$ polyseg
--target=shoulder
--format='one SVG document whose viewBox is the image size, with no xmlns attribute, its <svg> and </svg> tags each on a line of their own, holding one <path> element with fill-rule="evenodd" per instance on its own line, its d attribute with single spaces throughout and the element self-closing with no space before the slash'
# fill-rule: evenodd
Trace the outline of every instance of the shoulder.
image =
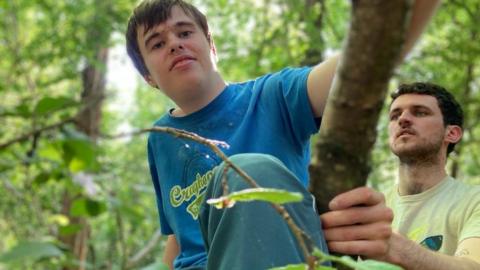
<svg viewBox="0 0 480 270">
<path fill-rule="evenodd" d="M 305 80 L 305 84 L 308 77 L 308 76 L 312 69 L 312 67 L 286 67 L 274 73 L 267 74 L 268 77 L 272 79 L 279 79 L 283 80 L 287 79 L 288 80 L 301 79 Z"/>
<path fill-rule="evenodd" d="M 168 109 L 170 110 L 166 112 L 158 119 L 153 123 L 153 126 L 164 126 L 168 124 L 170 120 L 169 111 L 172 110 L 173 109 Z"/>
<path fill-rule="evenodd" d="M 275 72 L 266 74 L 249 81 L 247 81 L 241 84 L 240 85 L 254 92 L 270 93 L 270 92 L 278 94 L 282 96 L 289 93 L 300 93 L 303 91 L 296 91 L 304 88 L 306 93 L 308 77 L 312 68 L 310 67 L 303 67 L 297 68 L 291 67 L 287 67 Z"/>
<path fill-rule="evenodd" d="M 153 123 L 152 128 L 157 127 L 166 127 L 171 126 L 170 119 L 168 113 L 166 113 L 158 119 Z M 148 144 L 150 145 L 158 143 L 160 137 L 167 135 L 168 134 L 156 131 L 150 131 L 148 135 Z"/>
<path fill-rule="evenodd" d="M 480 185 L 474 185 L 466 183 L 461 180 L 456 180 L 452 178 L 452 184 L 449 189 L 445 192 L 449 194 L 452 198 L 452 195 L 458 199 L 459 203 L 468 209 L 475 211 L 480 211 Z"/>
<path fill-rule="evenodd" d="M 306 83 L 306 81 L 312 69 L 312 67 L 287 67 L 280 70 L 274 72 L 268 73 L 251 80 L 247 81 L 241 84 L 248 84 L 261 82 L 266 81 L 281 81 L 297 79 L 304 79 Z"/>
<path fill-rule="evenodd" d="M 467 183 L 464 182 L 464 181 L 451 178 L 452 184 L 453 187 L 459 192 L 464 194 L 468 196 L 473 196 L 477 197 L 478 194 L 478 196 L 480 201 L 480 185 L 475 185 Z"/>
</svg>

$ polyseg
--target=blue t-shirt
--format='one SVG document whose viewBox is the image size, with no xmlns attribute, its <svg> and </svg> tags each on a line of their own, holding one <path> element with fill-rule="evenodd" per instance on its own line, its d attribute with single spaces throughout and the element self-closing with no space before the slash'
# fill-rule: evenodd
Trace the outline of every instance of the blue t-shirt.
<svg viewBox="0 0 480 270">
<path fill-rule="evenodd" d="M 308 166 L 310 158 L 309 139 L 318 129 L 307 95 L 307 79 L 311 68 L 286 68 L 277 73 L 269 74 L 247 82 L 230 84 L 210 103 L 199 111 L 183 117 L 176 117 L 166 114 L 155 123 L 156 126 L 168 126 L 193 132 L 205 138 L 224 141 L 230 145 L 229 149 L 222 149 L 228 156 L 240 153 L 261 153 L 273 155 L 279 159 L 307 186 L 308 182 Z M 213 175 L 212 169 L 222 161 L 208 147 L 186 139 L 173 137 L 167 133 L 150 133 L 148 141 L 148 156 L 152 178 L 156 193 L 162 234 L 174 234 L 180 246 L 180 253 L 174 263 L 175 269 L 198 265 L 204 265 L 206 261 L 206 252 L 197 220 L 205 189 Z"/>
</svg>

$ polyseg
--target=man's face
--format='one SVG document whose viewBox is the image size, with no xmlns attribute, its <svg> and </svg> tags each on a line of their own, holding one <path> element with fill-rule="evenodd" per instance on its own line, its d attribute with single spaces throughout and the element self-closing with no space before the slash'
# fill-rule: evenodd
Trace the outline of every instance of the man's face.
<svg viewBox="0 0 480 270">
<path fill-rule="evenodd" d="M 145 76 L 145 80 L 151 85 L 160 89 L 175 102 L 179 102 L 189 99 L 191 95 L 195 95 L 194 91 L 201 83 L 209 80 L 216 69 L 215 62 L 215 51 L 213 45 L 207 39 L 203 31 L 192 18 L 186 15 L 181 8 L 175 6 L 172 9 L 169 19 L 144 33 L 144 25 L 137 28 L 137 42 L 149 74 Z"/>
<path fill-rule="evenodd" d="M 389 125 L 389 144 L 392 152 L 401 159 L 412 160 L 434 156 L 439 153 L 445 155 L 448 142 L 447 130 L 444 124 L 442 114 L 435 97 L 427 95 L 411 94 L 405 94 L 396 98 L 391 105 L 389 115 L 390 120 Z"/>
</svg>

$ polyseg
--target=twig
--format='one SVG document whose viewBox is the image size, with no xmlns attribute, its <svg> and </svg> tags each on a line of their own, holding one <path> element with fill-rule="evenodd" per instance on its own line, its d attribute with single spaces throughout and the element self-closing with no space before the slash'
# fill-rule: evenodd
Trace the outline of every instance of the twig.
<svg viewBox="0 0 480 270">
<path fill-rule="evenodd" d="M 225 166 L 231 168 L 236 172 L 251 186 L 258 189 L 260 187 L 253 178 L 252 178 L 244 171 L 231 162 L 225 154 L 220 150 L 218 146 L 229 148 L 228 144 L 222 141 L 210 140 L 193 133 L 182 130 L 169 127 L 152 127 L 128 133 L 123 133 L 113 136 L 102 135 L 105 138 L 118 138 L 138 135 L 147 132 L 160 132 L 167 133 L 174 136 L 189 139 L 207 146 L 218 156 L 225 162 Z M 316 260 L 311 254 L 310 250 L 313 250 L 313 248 L 308 249 L 306 241 L 308 241 L 309 248 L 313 246 L 311 239 L 306 233 L 297 226 L 285 208 L 279 204 L 270 203 L 272 206 L 280 215 L 284 219 L 296 238 L 298 242 L 310 269 L 313 269 Z"/>
<path fill-rule="evenodd" d="M 133 257 L 129 258 L 126 265 L 125 269 L 130 269 L 136 266 L 144 257 L 150 253 L 160 240 L 160 239 L 162 235 L 160 231 L 161 230 L 156 230 L 155 234 L 154 234 L 146 245 L 146 246 L 136 253 Z"/>
<path fill-rule="evenodd" d="M 223 192 L 223 196 L 225 196 L 229 193 L 228 190 L 229 190 L 227 180 L 227 173 L 229 168 L 230 167 L 226 165 L 224 168 L 222 176 L 222 184 Z"/>
<path fill-rule="evenodd" d="M 24 141 L 35 135 L 48 130 L 54 129 L 75 121 L 75 118 L 68 118 L 66 119 L 61 121 L 41 128 L 35 129 L 18 137 L 5 142 L 0 144 L 0 150 L 1 150 L 10 146 L 10 145 Z"/>
</svg>

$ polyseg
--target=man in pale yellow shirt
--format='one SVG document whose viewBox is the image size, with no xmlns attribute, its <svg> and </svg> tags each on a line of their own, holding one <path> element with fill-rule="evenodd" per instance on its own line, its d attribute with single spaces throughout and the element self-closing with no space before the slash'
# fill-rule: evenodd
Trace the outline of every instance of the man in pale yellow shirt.
<svg viewBox="0 0 480 270">
<path fill-rule="evenodd" d="M 393 100 L 390 106 L 389 142 L 391 150 L 399 159 L 399 182 L 386 195 L 387 204 L 394 211 L 393 229 L 399 232 L 392 235 L 389 253 L 387 260 L 397 263 L 407 269 L 437 270 L 448 269 L 480 269 L 480 186 L 471 186 L 458 181 L 447 175 L 445 168 L 447 157 L 462 136 L 463 114 L 461 107 L 450 93 L 442 87 L 427 83 L 415 83 L 401 86 L 392 96 Z"/>
</svg>

